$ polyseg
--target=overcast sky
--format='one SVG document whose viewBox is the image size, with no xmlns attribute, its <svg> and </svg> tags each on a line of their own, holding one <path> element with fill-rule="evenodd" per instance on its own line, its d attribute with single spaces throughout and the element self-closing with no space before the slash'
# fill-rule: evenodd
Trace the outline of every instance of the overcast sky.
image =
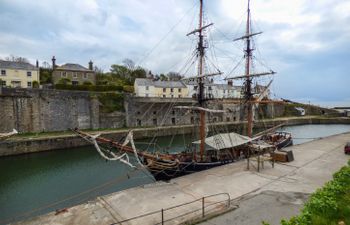
<svg viewBox="0 0 350 225">
<path fill-rule="evenodd" d="M 185 65 L 195 46 L 195 39 L 185 35 L 197 25 L 198 7 L 198 0 L 74 0 L 53 0 L 39 1 L 17 0 L 0 0 L 0 58 L 12 55 L 26 57 L 34 64 L 35 60 L 51 62 L 51 57 L 55 54 L 58 64 L 77 63 L 86 66 L 90 59 L 98 66 L 108 71 L 111 64 L 120 64 L 124 58 L 130 58 L 139 65 L 150 70 L 154 73 L 166 73 L 170 71 L 184 72 Z M 320 0 L 316 1 L 298 0 L 289 1 L 271 0 L 252 0 L 253 29 L 265 32 L 256 39 L 256 54 L 260 64 L 277 71 L 272 88 L 275 97 L 279 97 L 329 106 L 338 105 L 350 105 L 350 0 Z M 214 64 L 227 75 L 242 57 L 243 44 L 230 41 L 243 34 L 246 9 L 246 0 L 205 0 L 205 21 L 214 23 L 208 34 L 209 46 L 213 48 L 207 51 L 212 58 L 206 63 Z"/>
</svg>

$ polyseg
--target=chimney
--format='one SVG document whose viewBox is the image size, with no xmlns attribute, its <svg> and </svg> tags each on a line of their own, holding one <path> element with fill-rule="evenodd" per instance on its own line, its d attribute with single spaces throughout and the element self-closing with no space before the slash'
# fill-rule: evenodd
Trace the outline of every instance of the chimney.
<svg viewBox="0 0 350 225">
<path fill-rule="evenodd" d="M 89 66 L 89 70 L 93 70 L 93 63 L 90 59 Z"/>
<path fill-rule="evenodd" d="M 233 86 L 233 81 L 232 80 L 228 80 L 228 84 L 229 86 Z"/>
<path fill-rule="evenodd" d="M 36 68 L 39 68 L 39 62 L 40 61 L 36 60 Z"/>
<path fill-rule="evenodd" d="M 54 55 L 52 58 L 52 69 L 54 70 L 56 67 L 56 60 Z"/>
</svg>

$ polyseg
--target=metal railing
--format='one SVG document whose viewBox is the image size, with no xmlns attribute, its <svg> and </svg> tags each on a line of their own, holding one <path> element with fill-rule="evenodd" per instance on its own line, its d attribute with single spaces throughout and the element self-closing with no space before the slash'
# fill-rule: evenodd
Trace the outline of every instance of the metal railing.
<svg viewBox="0 0 350 225">
<path fill-rule="evenodd" d="M 137 216 L 127 219 L 110 224 L 113 225 L 123 225 L 135 222 L 135 224 L 149 224 L 163 225 L 167 222 L 171 221 L 175 224 L 182 223 L 186 221 L 206 216 L 207 215 L 216 211 L 221 211 L 223 208 L 228 209 L 230 206 L 231 199 L 229 193 L 219 193 L 217 194 L 209 195 L 195 200 L 174 206 L 155 211 Z M 175 216 L 166 217 L 167 212 L 169 215 L 170 213 L 177 215 Z M 221 196 L 221 200 L 209 200 L 215 198 Z M 148 223 L 146 221 L 148 217 Z"/>
</svg>

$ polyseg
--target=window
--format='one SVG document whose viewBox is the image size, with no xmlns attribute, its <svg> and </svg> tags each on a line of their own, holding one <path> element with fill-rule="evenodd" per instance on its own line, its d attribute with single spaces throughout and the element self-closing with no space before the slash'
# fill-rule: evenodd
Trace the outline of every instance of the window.
<svg viewBox="0 0 350 225">
<path fill-rule="evenodd" d="M 173 109 L 172 114 L 175 115 L 175 110 L 174 111 Z"/>
<path fill-rule="evenodd" d="M 172 88 L 169 90 L 172 92 L 175 90 Z"/>
<path fill-rule="evenodd" d="M 153 114 L 156 115 L 157 113 L 157 111 L 153 111 Z"/>
<path fill-rule="evenodd" d="M 77 72 L 74 72 L 73 75 L 74 78 L 77 78 L 78 76 Z"/>
<path fill-rule="evenodd" d="M 72 85 L 75 86 L 79 85 L 79 82 L 77 81 L 72 81 Z"/>
<path fill-rule="evenodd" d="M 183 97 L 181 96 L 183 95 L 178 95 L 179 98 Z"/>
<path fill-rule="evenodd" d="M 27 77 L 31 77 L 32 76 L 32 72 L 31 71 L 27 71 Z"/>
<path fill-rule="evenodd" d="M 181 88 L 180 89 L 179 87 L 178 92 L 181 93 Z"/>
<path fill-rule="evenodd" d="M 27 82 L 27 86 L 29 87 L 32 87 L 32 82 Z"/>
<path fill-rule="evenodd" d="M 166 92 L 166 88 L 163 88 L 163 92 Z"/>
<path fill-rule="evenodd" d="M 176 123 L 176 122 L 175 118 L 172 118 L 172 124 L 175 125 Z"/>
<path fill-rule="evenodd" d="M 171 95 L 171 98 L 174 98 L 174 95 Z"/>
<path fill-rule="evenodd" d="M 191 117 L 191 124 L 194 124 L 194 117 Z"/>
<path fill-rule="evenodd" d="M 61 77 L 66 77 L 67 75 L 67 73 L 65 72 L 61 72 Z"/>
<path fill-rule="evenodd" d="M 198 86 L 194 86 L 194 90 L 197 90 L 198 88 Z"/>
<path fill-rule="evenodd" d="M 212 88 L 211 85 L 210 87 L 209 85 L 208 90 L 210 90 L 211 92 Z"/>
<path fill-rule="evenodd" d="M 6 81 L 0 81 L 0 86 L 5 87 L 6 85 Z"/>
<path fill-rule="evenodd" d="M 1 74 L 2 76 L 6 76 L 6 70 L 1 70 Z"/>
<path fill-rule="evenodd" d="M 166 98 L 166 95 L 163 95 L 163 98 Z"/>
<path fill-rule="evenodd" d="M 140 119 L 137 119 L 137 126 L 141 126 L 142 124 Z"/>
<path fill-rule="evenodd" d="M 155 119 L 157 118 L 153 119 L 153 125 L 155 125 L 156 127 L 157 123 L 157 119 Z"/>
<path fill-rule="evenodd" d="M 236 117 L 234 117 L 233 120 L 236 121 Z"/>
<path fill-rule="evenodd" d="M 88 79 L 88 74 L 86 73 L 84 73 L 83 76 L 84 79 Z"/>
<path fill-rule="evenodd" d="M 229 122 L 230 120 L 229 116 L 228 118 L 227 116 L 226 121 Z"/>
<path fill-rule="evenodd" d="M 145 97 L 149 97 L 149 94 L 145 94 Z"/>
<path fill-rule="evenodd" d="M 148 91 L 149 90 L 149 86 L 146 86 L 146 90 Z"/>
<path fill-rule="evenodd" d="M 141 114 L 139 110 L 137 113 L 139 116 Z"/>
</svg>

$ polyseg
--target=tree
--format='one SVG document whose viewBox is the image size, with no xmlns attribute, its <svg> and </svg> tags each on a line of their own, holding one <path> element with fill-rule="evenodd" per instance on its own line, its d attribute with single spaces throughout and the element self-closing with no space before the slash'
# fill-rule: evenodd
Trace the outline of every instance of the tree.
<svg viewBox="0 0 350 225">
<path fill-rule="evenodd" d="M 168 79 L 171 81 L 177 81 L 182 79 L 182 77 L 179 73 L 175 72 L 169 72 L 167 75 Z"/>
<path fill-rule="evenodd" d="M 159 76 L 161 81 L 167 81 L 168 79 L 168 77 L 163 74 L 159 74 L 161 75 Z"/>
<path fill-rule="evenodd" d="M 112 76 L 116 76 L 117 77 L 126 79 L 130 78 L 130 72 L 128 68 L 124 66 L 115 64 L 113 64 L 112 66 L 111 64 L 111 69 L 110 69 Z"/>
<path fill-rule="evenodd" d="M 41 68 L 39 69 L 40 79 L 40 83 L 43 84 L 47 84 L 52 83 L 52 70 L 50 69 L 45 68 Z"/>
<path fill-rule="evenodd" d="M 33 81 L 33 88 L 39 88 L 39 86 L 40 86 L 38 81 Z"/>
<path fill-rule="evenodd" d="M 125 67 L 130 70 L 131 70 L 131 71 L 135 69 L 135 64 L 133 60 L 126 58 L 125 58 L 122 62 Z"/>
<path fill-rule="evenodd" d="M 144 69 L 140 67 L 138 67 L 138 68 L 131 72 L 131 77 L 133 81 L 132 82 L 137 78 L 146 78 L 146 73 L 145 69 Z"/>
<path fill-rule="evenodd" d="M 71 80 L 68 78 L 61 78 L 58 82 L 58 84 L 65 84 L 63 85 L 71 84 Z"/>
<path fill-rule="evenodd" d="M 6 61 L 19 62 L 29 63 L 29 60 L 23 57 L 13 56 L 15 55 L 11 55 L 7 57 L 5 57 L 5 59 Z"/>
</svg>

